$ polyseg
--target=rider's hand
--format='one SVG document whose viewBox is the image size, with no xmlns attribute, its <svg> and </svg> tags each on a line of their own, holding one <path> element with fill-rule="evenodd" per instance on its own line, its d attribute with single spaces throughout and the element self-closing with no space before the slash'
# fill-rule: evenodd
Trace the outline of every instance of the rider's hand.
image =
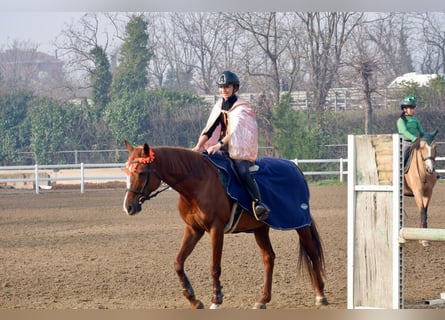
<svg viewBox="0 0 445 320">
<path fill-rule="evenodd" d="M 207 147 L 207 152 L 212 155 L 213 154 L 214 154 L 220 150 L 222 146 L 222 144 L 218 142 L 219 143 L 217 143 L 213 145 L 208 148 Z"/>
</svg>

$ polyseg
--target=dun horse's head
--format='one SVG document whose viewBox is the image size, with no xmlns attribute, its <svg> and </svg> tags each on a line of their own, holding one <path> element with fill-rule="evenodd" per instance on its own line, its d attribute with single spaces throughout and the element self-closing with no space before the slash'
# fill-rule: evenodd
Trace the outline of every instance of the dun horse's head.
<svg viewBox="0 0 445 320">
<path fill-rule="evenodd" d="M 421 157 L 425 164 L 425 169 L 428 174 L 432 174 L 435 170 L 436 147 L 436 143 L 434 140 L 435 137 L 438 132 L 437 128 L 436 130 L 431 133 L 425 133 L 420 142 L 418 147 Z"/>
<path fill-rule="evenodd" d="M 124 211 L 129 215 L 133 215 L 141 211 L 141 206 L 144 201 L 151 198 L 150 194 L 160 186 L 161 182 L 161 178 L 153 166 L 153 162 L 155 161 L 155 155 L 152 149 L 146 144 L 142 146 L 134 147 L 127 141 L 125 141 L 125 145 L 129 153 L 129 157 L 126 166 L 126 172 L 129 177 L 129 181 L 127 184 L 127 189 L 123 203 Z"/>
</svg>

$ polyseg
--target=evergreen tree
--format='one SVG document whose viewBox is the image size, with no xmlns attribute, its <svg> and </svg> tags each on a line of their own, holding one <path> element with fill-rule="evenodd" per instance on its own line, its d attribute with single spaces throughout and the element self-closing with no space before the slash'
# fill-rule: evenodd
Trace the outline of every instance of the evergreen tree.
<svg viewBox="0 0 445 320">
<path fill-rule="evenodd" d="M 141 89 L 146 89 L 148 82 L 148 65 L 153 53 L 148 47 L 148 37 L 147 28 L 148 24 L 142 15 L 134 15 L 130 20 L 126 26 L 126 36 L 123 44 L 121 47 L 119 63 L 114 76 L 112 84 L 112 96 L 119 96 L 125 93 L 134 92 Z"/>
<path fill-rule="evenodd" d="M 93 57 L 95 67 L 90 72 L 91 81 L 92 89 L 92 97 L 95 113 L 95 118 L 101 117 L 101 113 L 109 101 L 109 93 L 111 85 L 112 79 L 112 75 L 110 69 L 110 64 L 105 52 L 102 47 L 96 46 L 90 52 Z"/>
<path fill-rule="evenodd" d="M 28 127 L 26 125 L 26 115 L 29 103 L 32 97 L 32 94 L 28 92 L 19 92 L 17 93 L 0 95 L 0 134 L 1 138 L 0 149 L 0 164 L 5 164 L 16 161 L 18 152 L 23 151 L 27 151 L 27 147 L 29 143 Z"/>
<path fill-rule="evenodd" d="M 324 144 L 323 139 L 324 135 L 319 124 L 324 121 L 318 114 L 319 120 L 316 125 L 313 118 L 316 114 L 306 111 L 297 111 L 290 108 L 290 95 L 284 95 L 279 105 L 273 110 L 272 123 L 274 130 L 274 136 L 275 146 L 279 153 L 279 157 L 291 159 L 295 158 L 306 159 L 322 158 L 322 152 L 319 146 Z M 308 123 L 313 123 L 309 127 Z"/>
<path fill-rule="evenodd" d="M 30 143 L 31 148 L 35 155 L 37 164 L 52 164 L 54 152 L 64 150 L 65 143 L 69 137 L 66 136 L 64 130 L 65 126 L 67 125 L 66 108 L 63 107 L 53 99 L 45 97 L 45 98 L 34 99 L 28 115 L 30 122 L 30 128 L 31 132 Z"/>
</svg>

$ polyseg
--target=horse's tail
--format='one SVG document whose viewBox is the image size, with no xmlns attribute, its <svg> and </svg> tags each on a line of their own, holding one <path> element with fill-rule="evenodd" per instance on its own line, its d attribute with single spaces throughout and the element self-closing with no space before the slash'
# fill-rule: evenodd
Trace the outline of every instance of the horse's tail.
<svg viewBox="0 0 445 320">
<path fill-rule="evenodd" d="M 299 260 L 298 266 L 301 271 L 304 268 L 309 274 L 312 282 L 317 278 L 316 270 L 319 270 L 321 272 L 321 276 L 325 277 L 325 261 L 323 249 L 323 245 L 319 234 L 314 220 L 312 220 L 312 224 L 309 228 L 310 236 L 312 239 L 310 247 L 312 252 L 308 252 L 307 248 L 304 244 L 302 237 L 300 237 L 300 241 Z M 314 265 L 317 264 L 318 268 Z"/>
</svg>

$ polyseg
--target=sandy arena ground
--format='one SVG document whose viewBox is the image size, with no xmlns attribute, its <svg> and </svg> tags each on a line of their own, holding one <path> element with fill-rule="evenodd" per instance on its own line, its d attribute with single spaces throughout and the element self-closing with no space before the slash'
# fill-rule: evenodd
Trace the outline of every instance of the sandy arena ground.
<svg viewBox="0 0 445 320">
<path fill-rule="evenodd" d="M 43 190 L 37 195 L 31 190 L 0 190 L 0 309 L 175 309 L 188 308 L 188 302 L 183 298 L 173 265 L 182 234 L 183 224 L 176 210 L 177 194 L 173 191 L 167 191 L 146 203 L 141 213 L 133 217 L 126 216 L 122 209 L 124 187 L 111 189 L 88 189 L 81 195 L 78 189 L 65 189 Z M 347 302 L 347 268 L 346 264 L 347 194 L 346 185 L 336 186 L 311 186 L 311 207 L 324 243 L 327 271 L 326 294 L 330 304 L 323 309 L 345 309 Z M 222 281 L 224 297 L 223 308 L 249 309 L 259 295 L 262 282 L 262 264 L 253 236 L 249 234 L 227 235 L 224 248 Z M 407 243 L 405 251 L 405 308 L 445 308 L 445 305 L 425 305 L 423 300 L 438 299 L 441 292 L 445 292 L 445 243 L 433 243 L 424 249 L 415 241 Z M 268 305 L 268 309 L 314 309 L 314 296 L 307 277 L 297 271 L 297 253 L 298 238 L 296 232 L 271 230 L 271 236 L 276 256 L 272 302 Z M 186 270 L 199 298 L 209 307 L 212 291 L 209 271 L 210 251 L 209 238 L 206 234 L 186 263 Z M 429 211 L 429 226 L 433 228 L 445 228 L 445 182 L 437 184 Z M 405 199 L 406 212 L 405 225 L 415 227 L 418 223 L 418 216 L 413 199 Z"/>
</svg>

